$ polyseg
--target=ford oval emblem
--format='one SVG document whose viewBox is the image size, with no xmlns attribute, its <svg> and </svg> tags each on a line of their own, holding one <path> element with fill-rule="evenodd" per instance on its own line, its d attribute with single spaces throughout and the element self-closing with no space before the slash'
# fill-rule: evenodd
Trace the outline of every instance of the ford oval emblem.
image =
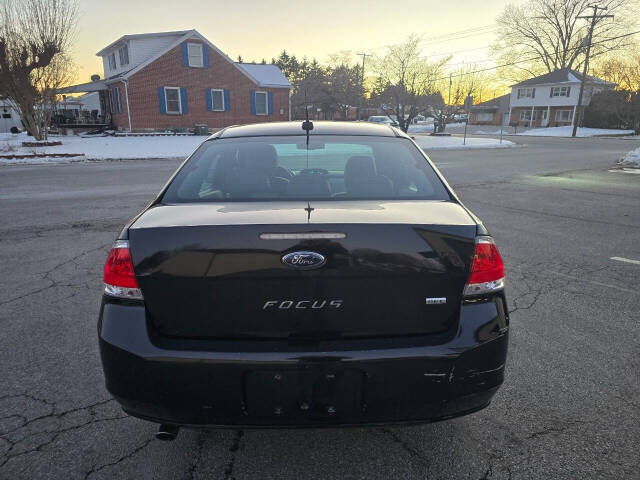
<svg viewBox="0 0 640 480">
<path fill-rule="evenodd" d="M 286 254 L 282 258 L 282 262 L 286 265 L 293 268 L 301 270 L 309 270 L 322 267 L 327 262 L 324 256 L 315 252 L 307 251 L 297 251 Z"/>
</svg>

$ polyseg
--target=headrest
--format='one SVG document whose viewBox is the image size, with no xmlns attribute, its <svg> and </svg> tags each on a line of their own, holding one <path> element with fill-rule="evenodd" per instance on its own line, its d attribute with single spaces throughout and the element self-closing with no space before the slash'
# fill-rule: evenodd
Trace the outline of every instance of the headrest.
<svg viewBox="0 0 640 480">
<path fill-rule="evenodd" d="M 376 172 L 373 158 L 366 156 L 352 156 L 347 161 L 345 166 L 344 175 L 345 186 L 349 189 L 354 180 L 365 178 L 374 177 Z"/>
<path fill-rule="evenodd" d="M 272 145 L 263 143 L 247 143 L 240 148 L 238 152 L 238 160 L 241 168 L 247 168 L 259 170 L 268 171 L 277 167 L 277 153 L 275 149 Z"/>
</svg>

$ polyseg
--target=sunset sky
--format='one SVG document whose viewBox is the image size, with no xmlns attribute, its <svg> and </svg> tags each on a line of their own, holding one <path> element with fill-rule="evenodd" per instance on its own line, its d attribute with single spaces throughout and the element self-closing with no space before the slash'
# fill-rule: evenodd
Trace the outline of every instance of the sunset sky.
<svg viewBox="0 0 640 480">
<path fill-rule="evenodd" d="M 103 74 L 101 61 L 94 53 L 124 34 L 196 29 L 235 60 L 240 53 L 245 61 L 260 61 L 263 57 L 268 61 L 283 49 L 298 56 L 314 57 L 324 62 L 330 54 L 346 50 L 380 54 L 384 52 L 384 45 L 402 42 L 410 32 L 424 36 L 424 56 L 473 49 L 455 54 L 454 62 L 487 60 L 488 53 L 483 47 L 491 43 L 494 31 L 485 29 L 482 34 L 456 40 L 434 41 L 430 37 L 491 25 L 508 2 L 501 0 L 462 0 L 451 2 L 428 0 L 407 0 L 400 2 L 385 0 L 325 0 L 316 2 L 273 0 L 257 1 L 147 0 L 81 0 L 77 39 L 72 50 L 72 56 L 78 66 L 77 82 L 87 81 L 93 73 Z"/>
</svg>

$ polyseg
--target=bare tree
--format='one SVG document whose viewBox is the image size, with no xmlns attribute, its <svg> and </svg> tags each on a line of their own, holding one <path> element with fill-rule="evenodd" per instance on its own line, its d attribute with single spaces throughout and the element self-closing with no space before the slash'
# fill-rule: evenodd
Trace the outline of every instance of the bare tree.
<svg viewBox="0 0 640 480">
<path fill-rule="evenodd" d="M 492 51 L 499 64 L 515 64 L 510 68 L 504 69 L 512 81 L 518 81 L 531 76 L 566 68 L 578 70 L 584 61 L 585 48 L 584 41 L 588 32 L 589 22 L 578 17 L 590 15 L 591 10 L 589 6 L 594 0 L 530 0 L 520 5 L 509 4 L 496 21 L 500 27 L 496 43 L 492 47 Z M 597 20 L 592 39 L 591 59 L 595 58 L 603 54 L 627 48 L 633 40 L 629 37 L 618 38 L 626 33 L 637 23 L 638 6 L 637 0 L 610 0 L 600 3 L 600 7 L 608 7 L 606 13 L 615 15 L 615 19 L 603 18 Z"/>
<path fill-rule="evenodd" d="M 380 103 L 386 114 L 390 117 L 394 114 L 401 129 L 406 132 L 413 119 L 420 114 L 426 113 L 435 104 L 442 103 L 442 98 L 435 88 L 437 78 L 442 75 L 442 71 L 449 58 L 445 58 L 433 63 L 428 62 L 425 58 L 421 57 L 420 38 L 411 34 L 404 43 L 390 46 L 383 57 L 374 59 L 374 68 L 377 76 L 372 100 Z"/>
<path fill-rule="evenodd" d="M 636 45 L 635 48 L 628 51 L 621 55 L 603 57 L 594 65 L 592 71 L 593 75 L 616 84 L 617 90 L 624 90 L 632 92 L 640 92 L 640 45 Z"/>
<path fill-rule="evenodd" d="M 65 83 L 70 63 L 66 54 L 74 37 L 77 15 L 77 4 L 75 0 L 3 0 L 0 6 L 0 90 L 20 113 L 23 124 L 29 133 L 38 141 L 46 138 L 49 121 L 56 97 L 55 91 Z"/>
<path fill-rule="evenodd" d="M 433 108 L 434 120 L 434 131 L 440 132 L 444 132 L 446 124 L 454 120 L 455 116 L 462 111 L 464 102 L 468 97 L 475 97 L 487 80 L 486 75 L 478 69 L 477 65 L 473 64 L 469 64 L 461 67 L 456 70 L 451 72 L 448 78 L 444 78 L 439 81 L 437 85 L 445 100 L 443 103 Z"/>
</svg>

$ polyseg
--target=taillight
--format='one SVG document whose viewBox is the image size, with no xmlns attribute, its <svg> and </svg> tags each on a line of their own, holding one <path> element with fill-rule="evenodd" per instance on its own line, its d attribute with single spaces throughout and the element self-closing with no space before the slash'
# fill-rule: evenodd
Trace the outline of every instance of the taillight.
<svg viewBox="0 0 640 480">
<path fill-rule="evenodd" d="M 128 241 L 124 240 L 117 240 L 110 252 L 104 267 L 104 272 L 103 279 L 105 286 L 104 293 L 111 296 L 130 299 L 143 299 L 141 291 L 136 280 Z"/>
<path fill-rule="evenodd" d="M 473 295 L 480 295 L 499 291 L 504 288 L 504 266 L 499 252 L 492 238 L 487 236 L 483 236 L 477 238 L 468 281 L 463 293 L 468 296 Z"/>
</svg>

